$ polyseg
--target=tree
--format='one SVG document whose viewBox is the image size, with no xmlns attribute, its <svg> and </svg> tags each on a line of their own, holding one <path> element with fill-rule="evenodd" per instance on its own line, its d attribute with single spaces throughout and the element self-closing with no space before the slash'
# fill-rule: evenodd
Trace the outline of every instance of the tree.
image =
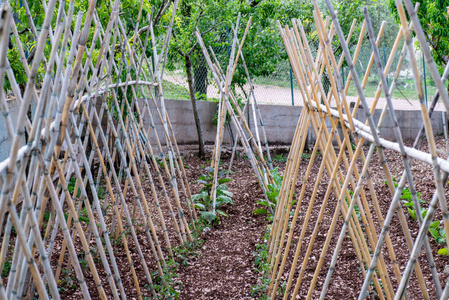
<svg viewBox="0 0 449 300">
<path fill-rule="evenodd" d="M 448 12 L 449 0 L 419 0 L 421 1 L 411 0 L 414 5 L 418 2 L 420 3 L 418 13 L 418 17 L 425 35 L 428 44 L 432 51 L 432 55 L 436 63 L 440 68 L 441 74 L 449 59 L 449 16 Z M 399 24 L 399 16 L 395 5 L 394 0 L 389 0 L 389 6 L 392 13 Z"/>
<path fill-rule="evenodd" d="M 186 72 L 189 94 L 196 126 L 199 146 L 199 157 L 203 158 L 205 153 L 204 146 L 204 140 L 196 100 L 204 99 L 207 91 L 207 67 L 194 33 L 197 28 L 210 46 L 216 36 L 223 32 L 223 29 L 232 22 L 232 18 L 229 18 L 235 10 L 235 6 L 240 2 L 236 1 L 183 0 L 180 4 L 177 13 L 173 30 L 173 36 L 170 43 L 172 58 L 172 62 L 181 61 Z M 228 42 L 224 40 L 220 44 Z"/>
<path fill-rule="evenodd" d="M 279 61 L 288 59 L 275 21 L 279 19 L 283 22 L 289 22 L 291 17 L 306 16 L 309 21 L 312 16 L 312 6 L 308 0 L 263 0 L 243 1 L 239 0 L 223 1 L 213 1 L 185 0 L 180 3 L 180 8 L 177 13 L 171 44 L 171 52 L 173 61 L 182 63 L 187 75 L 188 88 L 197 130 L 200 157 L 204 155 L 204 143 L 201 125 L 195 100 L 205 99 L 204 95 L 207 89 L 207 67 L 194 35 L 196 28 L 200 31 L 207 47 L 212 46 L 222 66 L 227 66 L 229 58 L 229 49 L 232 38 L 232 30 L 236 23 L 237 15 L 241 13 L 241 21 L 238 29 L 240 38 L 243 34 L 248 19 L 252 16 L 252 24 L 243 49 L 243 53 L 251 76 L 266 76 L 274 72 Z M 242 64 L 237 67 L 231 87 L 239 86 L 243 87 L 247 80 Z"/>
</svg>

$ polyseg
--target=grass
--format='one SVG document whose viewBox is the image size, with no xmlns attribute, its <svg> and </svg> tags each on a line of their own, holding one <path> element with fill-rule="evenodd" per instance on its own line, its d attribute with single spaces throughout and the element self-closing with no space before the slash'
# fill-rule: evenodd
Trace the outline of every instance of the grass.
<svg viewBox="0 0 449 300">
<path fill-rule="evenodd" d="M 285 88 L 291 88 L 291 84 L 290 79 L 288 76 L 277 77 L 274 76 L 270 77 L 257 77 L 253 80 L 256 85 L 269 86 L 275 86 Z M 293 85 L 294 89 L 298 89 L 299 87 L 298 86 L 295 78 L 293 78 Z"/>
<path fill-rule="evenodd" d="M 167 80 L 163 80 L 164 97 L 167 99 L 185 100 L 189 100 L 190 99 L 190 95 L 188 89 L 179 84 L 177 84 Z"/>
<path fill-rule="evenodd" d="M 419 100 L 418 96 L 413 79 L 399 79 L 395 87 L 392 97 L 394 99 L 398 99 Z M 374 77 L 370 77 L 365 88 L 365 97 L 374 97 L 378 86 L 378 79 Z M 427 86 L 427 98 L 429 101 L 436 91 L 436 87 L 432 86 L 433 84 L 428 79 Z M 348 92 L 348 96 L 358 96 L 357 92 L 353 83 L 351 83 Z M 381 97 L 384 97 L 384 93 L 382 91 Z M 390 77 L 389 84 L 391 84 L 391 79 Z"/>
</svg>

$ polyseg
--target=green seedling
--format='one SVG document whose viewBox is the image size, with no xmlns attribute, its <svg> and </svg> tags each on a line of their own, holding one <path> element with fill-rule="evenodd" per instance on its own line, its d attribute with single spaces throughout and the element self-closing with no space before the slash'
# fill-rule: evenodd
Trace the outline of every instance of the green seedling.
<svg viewBox="0 0 449 300">
<path fill-rule="evenodd" d="M 269 184 L 268 187 L 267 196 L 270 203 L 269 203 L 264 199 L 260 199 L 260 200 L 256 202 L 261 205 L 267 207 L 265 208 L 261 208 L 257 209 L 252 213 L 257 214 L 268 214 L 268 219 L 272 219 L 273 216 L 272 216 L 268 207 L 270 204 L 274 212 L 277 203 L 280 191 L 282 184 L 283 176 L 279 174 L 278 168 L 276 168 L 269 172 L 272 174 L 272 175 L 274 182 L 273 184 Z M 293 202 L 292 205 L 294 204 Z"/>
<path fill-rule="evenodd" d="M 216 188 L 216 193 L 215 214 L 213 211 L 212 190 L 214 175 L 214 168 L 209 167 L 205 170 L 209 172 L 200 176 L 197 182 L 203 184 L 203 186 L 198 194 L 193 195 L 193 199 L 195 208 L 199 210 L 202 221 L 203 220 L 207 223 L 213 225 L 218 225 L 220 222 L 220 216 L 228 217 L 228 216 L 225 212 L 217 208 L 225 204 L 234 204 L 232 198 L 233 194 L 228 189 L 226 183 L 231 181 L 232 179 L 223 177 L 227 173 L 224 171 L 220 171 L 218 174 L 218 184 Z"/>
</svg>

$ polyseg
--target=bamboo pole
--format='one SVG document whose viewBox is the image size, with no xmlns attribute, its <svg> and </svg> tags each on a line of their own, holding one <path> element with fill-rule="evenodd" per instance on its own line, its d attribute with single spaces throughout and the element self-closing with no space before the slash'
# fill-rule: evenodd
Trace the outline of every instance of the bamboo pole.
<svg viewBox="0 0 449 300">
<path fill-rule="evenodd" d="M 338 139 L 338 136 L 337 137 Z M 298 288 L 298 287 L 297 286 L 297 288 Z"/>
<path fill-rule="evenodd" d="M 323 106 L 323 108 L 324 108 L 324 107 Z M 372 139 L 372 136 L 371 137 Z"/>
</svg>

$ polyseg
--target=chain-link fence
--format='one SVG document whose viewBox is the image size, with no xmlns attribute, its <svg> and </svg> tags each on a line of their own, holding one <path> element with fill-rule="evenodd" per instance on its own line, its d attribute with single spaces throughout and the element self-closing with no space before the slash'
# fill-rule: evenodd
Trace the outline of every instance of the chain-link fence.
<svg viewBox="0 0 449 300">
<path fill-rule="evenodd" d="M 303 99 L 287 58 L 276 65 L 275 71 L 268 76 L 261 76 L 252 78 L 255 86 L 255 95 L 259 103 L 264 104 L 287 105 L 303 105 Z M 168 67 L 164 74 L 164 91 L 167 98 L 172 99 L 189 99 L 189 95 L 187 75 L 183 63 L 175 60 L 174 56 L 168 56 Z M 402 105 L 406 108 L 418 107 L 418 98 L 409 57 L 406 54 L 392 97 L 397 100 L 394 105 Z M 205 63 L 197 57 L 192 68 L 192 77 L 194 90 L 197 97 L 202 95 L 206 99 L 211 100 L 218 99 L 219 93 L 211 74 Z M 425 99 L 430 99 L 436 93 L 436 88 L 420 51 L 416 51 L 416 56 L 418 60 L 419 71 L 422 79 Z M 361 81 L 364 77 L 367 70 L 372 52 L 370 45 L 364 44 L 361 48 L 356 64 L 356 71 Z M 365 95 L 371 102 L 374 97 L 380 80 L 375 65 L 373 65 L 365 85 Z M 388 77 L 389 84 L 394 77 L 399 60 L 402 47 L 398 47 Z M 381 44 L 379 49 L 384 66 L 387 63 L 391 50 Z M 357 95 L 355 87 L 351 81 L 348 93 L 348 101 L 356 101 Z M 343 66 L 340 71 L 345 84 L 348 79 L 349 71 L 348 66 Z M 228 55 L 230 47 L 222 47 L 215 50 L 218 56 Z M 246 84 L 243 89 L 237 88 L 237 93 L 244 99 L 250 85 Z M 322 80 L 324 88 L 328 89 L 330 85 L 327 74 L 323 74 Z M 313 55 L 316 55 L 317 45 L 311 44 Z M 335 55 L 338 62 L 342 51 L 338 52 Z M 353 55 L 355 51 L 355 45 L 352 49 Z"/>
</svg>

